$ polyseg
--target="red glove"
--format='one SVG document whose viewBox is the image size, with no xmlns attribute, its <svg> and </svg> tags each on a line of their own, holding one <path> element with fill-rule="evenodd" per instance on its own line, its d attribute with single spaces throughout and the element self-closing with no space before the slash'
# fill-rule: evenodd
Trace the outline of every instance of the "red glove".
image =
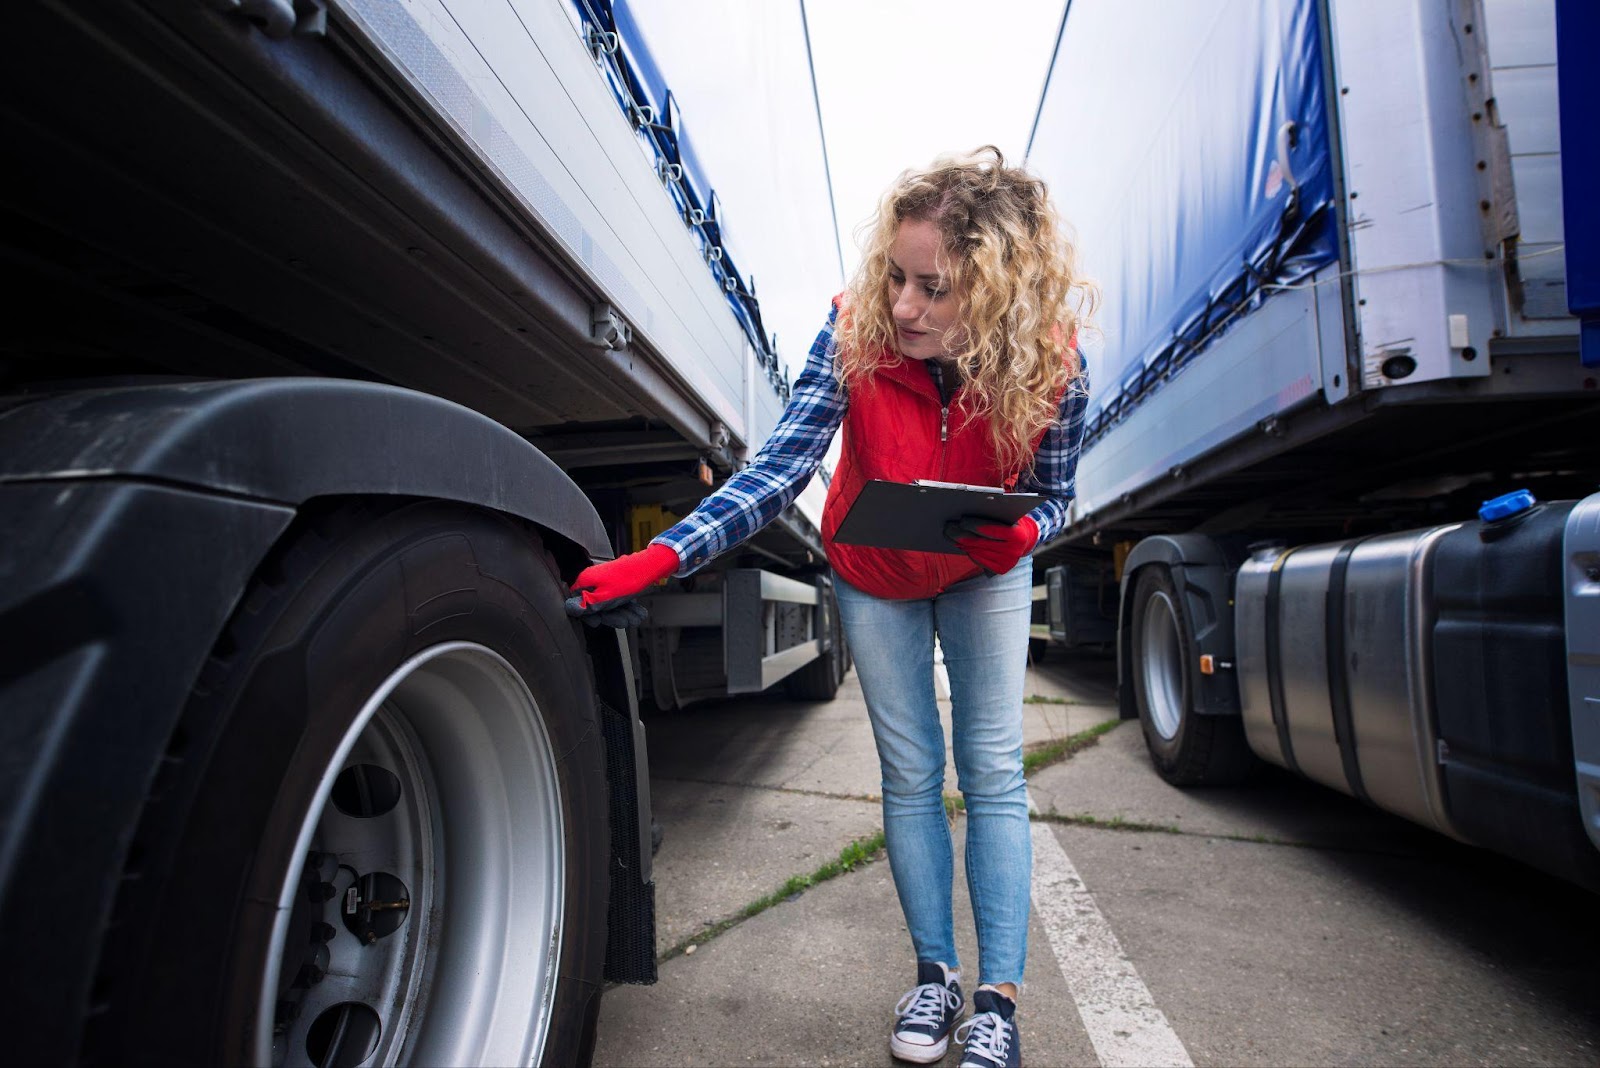
<svg viewBox="0 0 1600 1068">
<path fill-rule="evenodd" d="M 571 588 L 574 595 L 566 600 L 567 612 L 572 615 L 597 618 L 608 625 L 620 626 L 644 621 L 642 606 L 623 604 L 645 589 L 676 571 L 681 564 L 677 552 L 664 544 L 650 544 L 644 550 L 622 556 L 612 561 L 591 565 L 580 573 Z M 615 610 L 630 607 L 633 612 Z"/>
<path fill-rule="evenodd" d="M 1035 521 L 1026 515 L 1010 526 L 980 517 L 966 516 L 960 520 L 946 525 L 945 534 L 988 574 L 997 575 L 1008 573 L 1021 558 L 1032 550 L 1038 541 L 1039 531 Z"/>
</svg>

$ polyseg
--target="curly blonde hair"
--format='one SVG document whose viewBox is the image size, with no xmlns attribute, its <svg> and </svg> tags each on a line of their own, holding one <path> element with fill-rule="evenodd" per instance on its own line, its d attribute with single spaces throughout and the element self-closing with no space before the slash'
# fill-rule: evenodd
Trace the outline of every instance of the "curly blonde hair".
<svg viewBox="0 0 1600 1068">
<path fill-rule="evenodd" d="M 991 145 L 966 154 L 939 157 L 929 169 L 904 171 L 882 198 L 863 241 L 863 259 L 848 289 L 838 332 L 839 371 L 846 387 L 867 382 L 880 367 L 897 359 L 890 253 L 902 220 L 933 222 L 942 236 L 951 291 L 957 298 L 960 347 L 950 358 L 963 381 L 971 419 L 986 418 L 997 456 L 1005 470 L 1019 470 L 1031 460 L 1032 443 L 1056 419 L 1061 391 L 1082 371 L 1078 359 L 1063 359 L 1067 345 L 1091 318 L 1098 301 L 1098 288 L 1077 273 L 1077 256 L 1063 221 L 1049 200 L 1045 184 L 1020 168 L 1006 166 L 1001 150 Z"/>
</svg>

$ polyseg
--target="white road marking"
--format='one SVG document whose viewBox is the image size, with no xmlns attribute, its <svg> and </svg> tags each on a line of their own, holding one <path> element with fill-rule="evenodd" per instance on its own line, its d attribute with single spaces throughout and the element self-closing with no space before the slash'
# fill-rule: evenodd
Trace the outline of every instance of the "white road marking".
<svg viewBox="0 0 1600 1068">
<path fill-rule="evenodd" d="M 1050 827 L 1041 821 L 1032 825 L 1033 862 L 1032 897 L 1087 1032 L 1102 1065 L 1111 1068 L 1193 1067 L 1190 1057 L 1138 975 Z"/>
</svg>

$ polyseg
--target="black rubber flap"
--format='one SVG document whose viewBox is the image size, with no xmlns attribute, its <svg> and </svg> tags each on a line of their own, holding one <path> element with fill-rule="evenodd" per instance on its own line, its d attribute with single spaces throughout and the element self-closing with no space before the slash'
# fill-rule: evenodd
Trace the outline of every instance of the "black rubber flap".
<svg viewBox="0 0 1600 1068">
<path fill-rule="evenodd" d="M 608 982 L 647 984 L 656 982 L 654 884 L 641 879 L 640 835 L 634 769 L 633 734 L 628 716 L 601 703 L 601 717 L 606 745 L 607 771 L 610 784 L 611 872 L 608 918 L 608 937 L 604 976 Z"/>
</svg>

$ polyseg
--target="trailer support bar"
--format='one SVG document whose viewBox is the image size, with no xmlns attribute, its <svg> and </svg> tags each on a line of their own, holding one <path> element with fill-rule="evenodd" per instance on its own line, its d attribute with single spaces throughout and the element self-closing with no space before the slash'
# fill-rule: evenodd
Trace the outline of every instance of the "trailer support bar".
<svg viewBox="0 0 1600 1068">
<path fill-rule="evenodd" d="M 809 662 L 822 653 L 818 623 L 819 592 L 816 586 L 757 569 L 733 569 L 727 573 L 723 590 L 725 663 L 729 693 L 759 692 Z M 811 611 L 797 610 L 790 606 L 812 606 Z"/>
</svg>

